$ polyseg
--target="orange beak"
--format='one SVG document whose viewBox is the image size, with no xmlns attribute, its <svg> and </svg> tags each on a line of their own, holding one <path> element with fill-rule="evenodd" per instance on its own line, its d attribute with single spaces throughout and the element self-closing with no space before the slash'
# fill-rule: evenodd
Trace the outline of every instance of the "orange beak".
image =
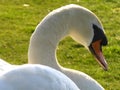
<svg viewBox="0 0 120 90">
<path fill-rule="evenodd" d="M 108 69 L 107 63 L 102 53 L 102 45 L 101 44 L 102 40 L 100 40 L 93 42 L 89 47 L 89 49 L 91 52 L 95 57 L 98 62 L 102 67 L 105 71 L 106 70 Z"/>
</svg>

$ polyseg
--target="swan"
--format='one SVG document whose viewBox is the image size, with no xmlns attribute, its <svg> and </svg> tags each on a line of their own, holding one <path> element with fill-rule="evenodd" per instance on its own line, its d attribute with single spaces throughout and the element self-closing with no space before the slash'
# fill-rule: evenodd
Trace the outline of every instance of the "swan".
<svg viewBox="0 0 120 90">
<path fill-rule="evenodd" d="M 58 71 L 47 66 L 39 65 L 35 64 L 37 65 L 25 64 L 27 65 L 21 65 L 18 67 L 12 69 L 5 72 L 0 75 L 0 90 L 80 90 L 73 81 L 59 71 Z"/>
<path fill-rule="evenodd" d="M 46 16 L 42 21 L 36 28 L 36 29 L 32 35 L 30 41 L 29 49 L 28 54 L 28 63 L 35 64 L 42 64 L 53 68 L 58 70 L 69 77 L 71 79 L 72 79 L 79 88 L 79 89 L 84 90 L 104 90 L 104 88 L 96 81 L 92 78 L 86 74 L 82 72 L 75 70 L 65 68 L 59 65 L 59 64 L 56 58 L 56 48 L 59 43 L 60 39 L 61 40 L 68 35 L 70 36 L 76 41 L 84 46 L 85 46 L 85 48 L 89 49 L 96 58 L 102 67 L 106 70 L 107 70 L 107 64 L 102 53 L 102 45 L 107 45 L 107 39 L 105 35 L 105 33 L 101 24 L 98 18 L 92 12 L 85 8 L 77 5 L 72 4 L 60 8 L 56 10 L 55 10 Z M 1 74 L 4 72 L 14 69 L 16 67 L 17 69 L 16 65 L 12 65 L 0 59 L 0 66 L 3 66 L 0 68 L 0 72 Z"/>
<path fill-rule="evenodd" d="M 75 82 L 76 85 L 82 90 L 104 90 L 104 88 L 96 81 L 93 78 L 82 72 L 75 70 L 62 67 L 58 62 L 56 54 L 56 50 L 57 46 L 61 40 L 68 36 L 72 37 L 73 39 L 74 40 L 82 45 L 92 53 L 95 57 L 98 62 L 102 67 L 105 70 L 109 69 L 108 68 L 107 63 L 102 53 L 102 46 L 108 45 L 107 44 L 107 39 L 105 33 L 105 32 L 101 23 L 97 16 L 94 13 L 87 9 L 81 6 L 73 4 L 70 4 L 54 10 L 47 15 L 37 26 L 30 39 L 30 42 L 28 52 L 28 63 L 33 64 L 40 64 L 48 66 L 60 71 L 66 75 Z"/>
</svg>

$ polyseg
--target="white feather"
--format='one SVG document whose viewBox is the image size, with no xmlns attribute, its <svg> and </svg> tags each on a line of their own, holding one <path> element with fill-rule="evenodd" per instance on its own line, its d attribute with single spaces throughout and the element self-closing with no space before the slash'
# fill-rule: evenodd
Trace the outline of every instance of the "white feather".
<svg viewBox="0 0 120 90">
<path fill-rule="evenodd" d="M 64 67 L 60 66 L 56 58 L 56 50 L 57 46 L 62 39 L 67 36 L 71 36 L 72 38 L 86 47 L 89 46 L 89 45 L 92 40 L 94 34 L 93 33 L 92 24 L 96 24 L 98 27 L 103 29 L 101 24 L 97 17 L 90 11 L 87 9 L 83 7 L 76 5 L 72 5 L 74 4 L 65 6 L 53 11 L 44 18 L 41 22 L 36 28 L 36 29 L 32 35 L 30 40 L 30 44 L 28 54 L 28 63 L 35 64 L 42 64 L 51 67 L 60 71 L 66 75 L 75 82 L 76 85 L 82 90 L 104 90 L 104 88 L 96 81 L 93 78 L 86 74 L 82 72 L 75 70 L 63 68 Z M 2 64 L 4 65 L 0 64 L 2 66 L 0 70 L 1 74 L 4 70 L 5 71 L 8 69 L 16 67 L 7 63 L 0 61 L 0 63 L 4 63 Z M 38 85 L 39 83 L 43 84 L 45 78 L 44 77 L 41 77 L 41 79 L 44 78 L 42 81 L 37 80 L 37 82 L 33 81 L 36 83 L 39 82 Z M 52 77 L 54 78 L 52 73 L 47 74 L 52 78 L 48 80 L 52 81 L 53 80 Z M 27 78 L 27 76 L 24 77 L 26 77 L 25 80 L 30 79 L 31 79 L 32 76 Z M 18 81 L 23 79 L 22 77 L 22 79 L 14 80 L 14 81 L 18 82 Z M 14 89 L 9 89 L 6 87 L 7 89 L 5 90 L 12 90 Z M 57 90 L 65 90 L 63 89 L 55 89 Z M 27 89 L 30 90 L 37 90 L 35 89 Z M 33 69 L 30 71 L 34 73 Z M 15 84 L 11 84 L 10 86 L 14 85 Z M 76 89 L 70 89 L 73 90 L 78 90 Z M 49 89 L 50 90 L 55 90 L 53 89 Z M 51 83 L 49 83 L 50 85 L 51 87 Z M 56 88 L 57 84 L 56 86 L 53 88 Z M 28 88 L 30 87 L 26 87 L 24 88 Z M 23 90 L 25 89 L 21 89 L 19 90 Z M 23 71 L 25 70 L 23 69 L 22 69 Z M 28 71 L 30 70 L 28 69 L 27 69 Z M 44 76 L 47 77 L 47 76 L 48 75 Z M 58 84 L 61 85 L 61 84 L 62 83 Z M 31 88 L 33 87 L 31 86 L 30 86 Z M 47 89 L 45 89 L 45 90 L 49 90 Z M 14 69 L 13 72 L 14 74 Z M 52 71 L 47 71 L 50 72 Z M 9 72 L 8 75 L 9 77 Z M 5 75 L 1 76 L 2 77 Z M 24 84 L 24 79 L 23 81 Z M 69 89 L 64 89 L 67 90 Z"/>
<path fill-rule="evenodd" d="M 81 90 L 74 84 L 75 83 L 71 80 L 66 76 L 60 72 L 56 70 L 46 66 L 40 65 L 22 65 L 12 69 L 5 72 L 1 75 L 0 76 L 0 90 Z"/>
</svg>

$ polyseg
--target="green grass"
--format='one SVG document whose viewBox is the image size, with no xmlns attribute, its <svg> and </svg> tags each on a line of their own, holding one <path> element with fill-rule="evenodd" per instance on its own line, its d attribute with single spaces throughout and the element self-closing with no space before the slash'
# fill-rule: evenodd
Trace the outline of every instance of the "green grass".
<svg viewBox="0 0 120 90">
<path fill-rule="evenodd" d="M 70 38 L 69 37 L 60 42 L 57 54 L 58 56 L 59 61 L 62 66 L 79 70 L 84 72 L 88 74 L 92 77 L 96 79 L 106 90 L 119 90 L 120 78 L 120 26 L 120 0 L 0 0 L 0 58 L 1 58 L 7 61 L 12 64 L 22 64 L 27 63 L 27 53 L 29 41 L 29 39 L 37 24 L 41 21 L 44 16 L 48 14 L 52 10 L 64 5 L 72 3 L 81 5 L 89 9 L 95 13 L 99 18 L 103 24 L 107 37 L 108 37 L 109 45 L 103 48 L 104 54 L 108 63 L 109 67 L 109 70 L 107 71 L 102 70 L 102 69 L 98 64 L 90 53 L 84 48 Z M 29 7 L 24 7 L 23 4 L 29 4 Z"/>
</svg>

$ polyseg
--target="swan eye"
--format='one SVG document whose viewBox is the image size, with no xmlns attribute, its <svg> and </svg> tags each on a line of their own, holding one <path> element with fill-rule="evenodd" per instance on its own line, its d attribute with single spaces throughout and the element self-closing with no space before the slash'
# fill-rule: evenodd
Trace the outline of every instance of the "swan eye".
<svg viewBox="0 0 120 90">
<path fill-rule="evenodd" d="M 98 25 L 93 24 L 94 36 L 92 42 L 92 43 L 98 40 L 102 40 L 101 43 L 102 47 L 103 46 L 107 45 L 108 42 L 106 37 L 102 29 L 97 26 Z"/>
</svg>

